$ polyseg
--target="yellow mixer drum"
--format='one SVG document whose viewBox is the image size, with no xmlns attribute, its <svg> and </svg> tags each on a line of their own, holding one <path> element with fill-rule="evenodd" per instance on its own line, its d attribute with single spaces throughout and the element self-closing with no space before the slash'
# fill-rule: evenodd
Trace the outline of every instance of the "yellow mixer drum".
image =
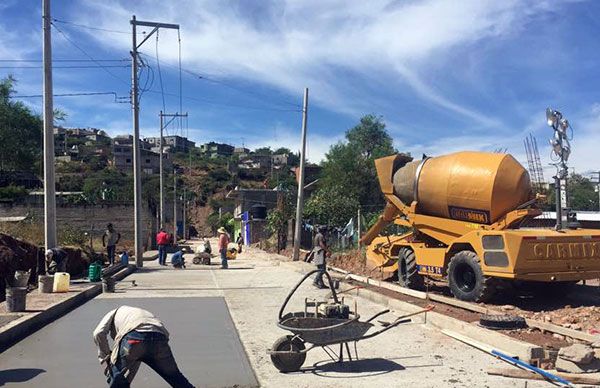
<svg viewBox="0 0 600 388">
<path fill-rule="evenodd" d="M 405 204 L 410 204 L 414 201 L 418 202 L 418 212 L 422 214 L 486 224 L 490 224 L 532 198 L 532 193 L 529 175 L 522 165 L 509 154 L 478 152 L 460 152 L 412 162 L 397 170 L 393 176 L 394 192 Z"/>
</svg>

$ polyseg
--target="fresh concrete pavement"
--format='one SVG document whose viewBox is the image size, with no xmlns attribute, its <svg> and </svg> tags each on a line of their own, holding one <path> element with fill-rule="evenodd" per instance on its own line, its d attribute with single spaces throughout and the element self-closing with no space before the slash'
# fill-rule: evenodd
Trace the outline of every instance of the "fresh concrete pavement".
<svg viewBox="0 0 600 388">
<path fill-rule="evenodd" d="M 259 385 L 265 387 L 337 387 L 343 385 L 354 387 L 475 387 L 526 387 L 525 381 L 486 375 L 486 368 L 507 366 L 480 351 L 458 342 L 422 324 L 424 318 L 420 316 L 409 323 L 357 344 L 360 360 L 341 364 L 333 363 L 321 349 L 310 350 L 301 373 L 280 374 L 271 363 L 267 350 L 277 338 L 287 333 L 276 326 L 278 311 L 289 290 L 303 276 L 292 268 L 279 265 L 281 257 L 248 247 L 236 260 L 230 262 L 230 270 L 219 270 L 216 257 L 210 267 L 191 264 L 191 256 L 187 255 L 188 269 L 180 270 L 158 266 L 155 261 L 145 263 L 145 267 L 126 279 L 136 279 L 136 287 L 126 282 L 118 284 L 116 293 L 102 295 L 14 346 L 0 356 L 0 387 L 4 376 L 5 386 L 54 386 L 61 375 L 53 369 L 76 367 L 88 387 L 105 387 L 101 370 L 96 363 L 91 334 L 94 325 L 106 311 L 121 304 L 138 305 L 154 312 L 165 321 L 171 332 L 173 349 L 182 370 L 197 387 L 246 387 Z M 45 339 L 72 325 L 73 344 L 48 350 Z M 312 288 L 308 280 L 292 301 L 290 310 L 303 310 L 303 297 L 325 296 L 327 292 Z M 146 367 L 141 369 L 132 386 L 160 387 L 165 385 Z M 358 312 L 365 318 L 384 308 L 364 299 L 357 298 Z M 7 370 L 28 367 L 31 377 L 19 382 Z M 526 381 L 528 387 L 545 386 L 543 382 Z M 354 304 L 347 295 L 345 301 Z M 76 354 L 70 354 L 69 349 L 75 349 Z M 46 358 L 56 358 L 51 364 Z"/>
</svg>

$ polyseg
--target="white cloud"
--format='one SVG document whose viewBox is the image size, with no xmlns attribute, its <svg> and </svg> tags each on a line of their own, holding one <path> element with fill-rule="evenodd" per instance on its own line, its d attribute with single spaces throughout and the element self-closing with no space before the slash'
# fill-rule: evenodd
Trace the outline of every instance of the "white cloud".
<svg viewBox="0 0 600 388">
<path fill-rule="evenodd" d="M 332 1 L 226 2 L 202 1 L 154 2 L 138 1 L 138 18 L 180 23 L 185 65 L 210 73 L 258 81 L 298 95 L 305 85 L 312 89 L 314 100 L 330 109 L 355 115 L 369 109 L 369 104 L 353 92 L 347 78 L 338 76 L 338 71 L 349 71 L 364 75 L 382 73 L 408 87 L 423 102 L 436 105 L 485 127 L 499 126 L 499 121 L 447 97 L 444 92 L 428 81 L 427 62 L 442 59 L 445 53 L 457 46 L 515 33 L 530 18 L 557 8 L 541 1 L 483 1 L 475 0 L 456 2 L 433 0 L 418 2 L 401 2 L 386 0 L 363 2 Z M 80 21 L 94 20 L 99 27 L 120 30 L 129 27 L 130 2 L 88 2 L 84 10 L 77 9 Z M 127 35 L 93 33 L 99 43 L 124 51 L 129 50 L 130 42 Z M 167 30 L 161 32 L 165 60 L 176 61 L 177 51 L 175 35 Z"/>
</svg>

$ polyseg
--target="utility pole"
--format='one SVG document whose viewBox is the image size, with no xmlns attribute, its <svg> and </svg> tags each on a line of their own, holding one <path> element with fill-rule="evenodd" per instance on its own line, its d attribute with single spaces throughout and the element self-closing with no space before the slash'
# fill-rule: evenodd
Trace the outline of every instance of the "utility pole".
<svg viewBox="0 0 600 388">
<path fill-rule="evenodd" d="M 160 156 L 159 161 L 159 190 L 160 194 L 159 195 L 160 207 L 159 214 L 160 212 L 159 221 L 160 228 L 163 228 L 164 216 L 164 186 L 163 175 L 164 177 L 163 170 L 163 127 L 163 111 L 161 110 L 159 115 L 160 119 L 160 127 L 159 148 L 159 152 Z"/>
<path fill-rule="evenodd" d="M 54 160 L 53 100 L 52 61 L 51 36 L 51 13 L 50 0 L 43 0 L 43 97 L 44 127 L 44 212 L 45 222 L 44 226 L 45 238 L 45 245 L 46 249 L 55 248 L 57 244 L 56 221 L 55 175 Z"/>
<path fill-rule="evenodd" d="M 175 114 L 166 114 L 161 110 L 159 114 L 160 120 L 160 129 L 159 150 L 160 154 L 159 167 L 160 205 L 160 226 L 163 227 L 164 221 L 164 178 L 164 168 L 163 161 L 164 153 L 163 132 L 166 127 L 176 118 L 181 117 L 188 117 L 188 113 L 182 114 L 177 113 Z M 171 119 L 167 123 L 163 122 L 165 117 L 170 117 Z"/>
<path fill-rule="evenodd" d="M 293 258 L 294 262 L 299 260 L 299 254 L 301 234 L 301 225 L 303 212 L 304 190 L 304 178 L 306 153 L 306 137 L 307 117 L 308 95 L 308 88 L 305 88 L 304 93 L 302 116 L 302 132 L 301 139 L 302 145 L 300 159 L 300 167 L 298 187 L 296 215 L 294 237 Z"/>
<path fill-rule="evenodd" d="M 132 88 L 131 92 L 132 96 L 133 127 L 133 155 L 134 193 L 134 218 L 135 240 L 135 250 L 136 264 L 139 268 L 143 266 L 143 261 L 141 213 L 142 199 L 141 193 L 142 191 L 141 172 L 139 134 L 139 109 L 138 86 L 138 49 L 160 28 L 178 29 L 180 25 L 142 21 L 138 21 L 134 14 L 130 22 L 132 26 L 132 49 L 131 53 L 132 61 Z M 154 27 L 153 29 L 138 45 L 136 26 Z"/>
<path fill-rule="evenodd" d="M 357 214 L 357 247 L 360 248 L 361 229 L 361 210 L 359 206 Z"/>
<path fill-rule="evenodd" d="M 184 184 L 183 188 L 182 203 L 182 210 L 183 216 L 182 214 L 183 234 L 183 238 L 184 240 L 187 239 L 186 236 L 186 188 Z"/>
<path fill-rule="evenodd" d="M 174 205 L 173 212 L 174 210 L 173 225 L 174 230 L 173 237 L 173 244 L 176 245 L 177 243 L 177 193 L 177 178 L 176 174 L 177 172 L 175 168 L 174 169 L 173 175 L 174 179 L 174 187 L 173 191 L 174 197 Z"/>
</svg>

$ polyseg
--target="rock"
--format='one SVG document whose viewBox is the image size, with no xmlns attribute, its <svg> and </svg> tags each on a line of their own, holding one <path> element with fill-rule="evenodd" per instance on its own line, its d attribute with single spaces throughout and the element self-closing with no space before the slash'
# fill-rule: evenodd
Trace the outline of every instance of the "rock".
<svg viewBox="0 0 600 388">
<path fill-rule="evenodd" d="M 564 340 L 565 338 L 564 336 L 556 333 L 555 333 L 551 335 L 554 336 L 552 337 L 560 340 Z"/>
<path fill-rule="evenodd" d="M 592 349 L 593 348 L 596 349 L 600 349 L 600 341 L 597 341 L 591 344 Z"/>
<path fill-rule="evenodd" d="M 576 344 L 566 347 L 560 349 L 558 353 L 558 358 L 577 363 L 583 364 L 587 364 L 591 363 L 594 358 L 594 352 L 591 346 L 586 345 L 582 344 Z"/>
<path fill-rule="evenodd" d="M 581 329 L 582 331 L 582 326 L 579 324 L 572 324 L 570 327 L 571 329 L 580 331 Z"/>
<path fill-rule="evenodd" d="M 600 360 L 595 358 L 594 358 L 592 362 L 587 364 L 577 363 L 563 359 L 559 357 L 556 361 L 555 366 L 556 370 L 560 372 L 575 373 L 592 373 L 600 371 Z"/>
<path fill-rule="evenodd" d="M 515 308 L 515 306 L 509 305 L 505 305 L 501 306 L 501 309 L 505 311 L 514 310 Z"/>
</svg>

